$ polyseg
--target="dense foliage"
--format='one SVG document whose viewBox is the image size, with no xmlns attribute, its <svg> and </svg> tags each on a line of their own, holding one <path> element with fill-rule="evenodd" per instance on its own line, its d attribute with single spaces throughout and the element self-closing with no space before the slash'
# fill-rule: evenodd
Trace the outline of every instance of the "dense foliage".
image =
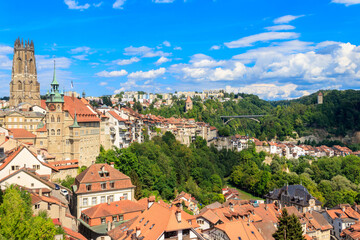
<svg viewBox="0 0 360 240">
<path fill-rule="evenodd" d="M 277 240 L 305 240 L 304 236 L 303 238 L 303 233 L 301 224 L 299 220 L 294 214 L 290 215 L 288 213 L 286 209 L 286 208 L 282 210 L 282 215 L 279 219 L 279 226 L 277 230 L 273 235 L 274 239 Z"/>
<path fill-rule="evenodd" d="M 288 136 L 293 137 L 306 135 L 310 134 L 313 128 L 318 128 L 326 130 L 329 134 L 345 136 L 348 131 L 360 131 L 360 91 L 352 90 L 341 91 L 335 90 L 329 91 L 322 91 L 324 95 L 324 104 L 320 105 L 317 104 L 317 93 L 294 100 L 271 102 L 259 99 L 257 96 L 245 94 L 229 95 L 230 99 L 229 101 L 222 102 L 210 99 L 203 102 L 198 98 L 193 98 L 193 109 L 185 113 L 185 101 L 174 98 L 174 103 L 170 106 L 164 106 L 159 109 L 155 109 L 153 105 L 143 113 L 150 113 L 167 117 L 179 117 L 194 118 L 198 121 L 204 121 L 218 128 L 221 135 L 226 135 L 238 133 L 243 135 L 247 134 L 259 138 L 260 140 L 271 139 L 276 137 L 282 140 Z M 261 115 L 267 115 L 261 118 L 261 124 L 249 119 L 236 119 L 231 121 L 224 127 L 223 121 L 219 116 L 244 115 L 250 114 Z"/>
<path fill-rule="evenodd" d="M 20 190 L 12 186 L 7 188 L 4 193 L 0 192 L 0 239 L 49 239 L 54 239 L 55 234 L 63 234 L 63 230 L 60 228 L 55 226 L 50 218 L 47 217 L 46 213 L 39 214 L 39 216 L 34 216 L 31 207 L 31 199 L 28 192 Z"/>
<path fill-rule="evenodd" d="M 237 163 L 239 153 L 231 151 L 223 150 L 219 151 L 214 148 L 210 148 L 206 146 L 206 141 L 199 137 L 188 147 L 177 142 L 171 133 L 167 132 L 161 137 L 156 137 L 151 140 L 141 144 L 133 143 L 129 148 L 108 150 L 101 149 L 97 162 L 114 162 L 116 168 L 125 174 L 131 177 L 133 184 L 137 186 L 135 196 L 138 198 L 152 194 L 159 194 L 163 199 L 168 200 L 173 199 L 178 191 L 185 191 L 194 195 L 199 202 L 206 204 L 216 201 L 222 202 L 224 199 L 221 191 L 224 177 L 230 175 L 232 167 Z"/>
<path fill-rule="evenodd" d="M 283 158 L 274 157 L 270 166 L 264 164 L 260 161 L 258 153 L 251 149 L 240 152 L 240 164 L 234 167 L 231 175 L 229 179 L 232 184 L 244 190 L 259 196 L 262 196 L 275 188 L 279 188 L 287 184 L 302 184 L 308 189 L 310 193 L 323 203 L 326 207 L 332 207 L 341 203 L 348 203 L 352 204 L 360 200 L 360 158 L 354 155 L 343 157 L 335 157 L 331 158 L 325 157 L 318 159 L 304 158 L 287 160 Z"/>
</svg>

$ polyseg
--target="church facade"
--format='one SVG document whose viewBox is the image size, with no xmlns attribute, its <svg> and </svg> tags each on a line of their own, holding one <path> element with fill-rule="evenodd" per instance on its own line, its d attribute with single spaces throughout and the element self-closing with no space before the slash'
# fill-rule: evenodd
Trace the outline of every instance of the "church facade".
<svg viewBox="0 0 360 240">
<path fill-rule="evenodd" d="M 14 51 L 12 71 L 12 80 L 10 83 L 10 99 L 9 103 L 10 107 L 15 107 L 22 103 L 28 103 L 32 105 L 36 105 L 40 106 L 41 102 L 40 97 L 40 85 L 37 79 L 37 73 L 36 66 L 34 45 L 33 41 L 24 42 L 18 38 L 15 42 L 14 47 Z"/>
</svg>

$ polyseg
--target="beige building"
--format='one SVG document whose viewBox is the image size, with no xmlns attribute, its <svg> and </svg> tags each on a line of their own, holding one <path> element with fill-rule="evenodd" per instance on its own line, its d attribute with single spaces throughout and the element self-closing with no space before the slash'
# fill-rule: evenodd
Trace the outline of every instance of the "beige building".
<svg viewBox="0 0 360 240">
<path fill-rule="evenodd" d="M 6 128 L 10 130 L 13 129 L 25 129 L 29 131 L 30 132 L 35 133 L 39 125 L 43 120 L 46 115 L 38 112 L 14 111 L 7 111 L 1 112 L 0 110 L 0 126 Z"/>
<path fill-rule="evenodd" d="M 40 105 L 40 85 L 37 80 L 37 74 L 35 58 L 34 45 L 33 41 L 29 42 L 29 41 L 24 44 L 23 40 L 17 39 L 14 45 L 14 51 L 12 71 L 12 80 L 10 83 L 10 102 L 9 100 L 10 107 L 15 107 L 19 104 L 25 102 L 34 105 Z"/>
<path fill-rule="evenodd" d="M 90 107 L 85 99 L 79 99 L 74 97 L 66 96 L 59 90 L 59 84 L 56 79 L 55 70 L 54 71 L 54 77 L 51 86 L 51 92 L 47 94 L 46 107 L 47 113 L 45 127 L 46 125 L 48 140 L 48 144 L 47 149 L 50 154 L 56 156 L 56 160 L 63 160 L 78 159 L 80 166 L 88 166 L 94 163 L 99 153 L 100 145 L 100 120 L 95 112 Z"/>
</svg>

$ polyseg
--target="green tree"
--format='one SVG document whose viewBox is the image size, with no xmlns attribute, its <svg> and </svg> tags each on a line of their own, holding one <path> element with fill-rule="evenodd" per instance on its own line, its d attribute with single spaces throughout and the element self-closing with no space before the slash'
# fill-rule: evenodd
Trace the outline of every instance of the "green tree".
<svg viewBox="0 0 360 240">
<path fill-rule="evenodd" d="M 277 240 L 306 240 L 303 236 L 301 224 L 297 217 L 293 214 L 289 215 L 285 207 L 282 211 L 282 215 L 279 219 L 279 225 L 277 230 L 273 235 L 274 239 Z"/>
</svg>

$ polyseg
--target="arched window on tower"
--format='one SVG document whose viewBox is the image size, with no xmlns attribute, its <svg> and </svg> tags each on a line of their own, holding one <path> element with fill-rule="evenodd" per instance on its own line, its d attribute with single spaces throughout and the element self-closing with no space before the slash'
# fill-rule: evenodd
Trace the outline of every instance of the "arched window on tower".
<svg viewBox="0 0 360 240">
<path fill-rule="evenodd" d="M 60 133 L 60 129 L 57 129 L 57 134 L 59 137 Z"/>
<path fill-rule="evenodd" d="M 18 81 L 18 90 L 22 90 L 22 82 L 20 81 Z"/>
<path fill-rule="evenodd" d="M 55 119 L 53 115 L 51 118 L 51 122 L 55 122 Z"/>
<path fill-rule="evenodd" d="M 57 117 L 57 122 L 60 122 L 60 116 Z"/>
<path fill-rule="evenodd" d="M 55 130 L 53 129 L 51 129 L 51 135 L 54 136 L 55 134 Z"/>
</svg>

